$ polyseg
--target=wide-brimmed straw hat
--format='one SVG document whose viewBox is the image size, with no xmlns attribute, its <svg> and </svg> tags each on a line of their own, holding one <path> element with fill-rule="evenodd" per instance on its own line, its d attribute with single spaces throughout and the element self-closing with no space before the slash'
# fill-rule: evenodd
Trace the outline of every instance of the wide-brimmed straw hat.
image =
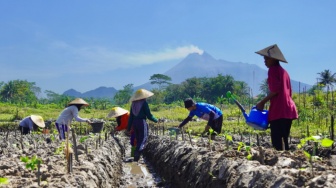
<svg viewBox="0 0 336 188">
<path fill-rule="evenodd" d="M 32 115 L 30 116 L 33 122 L 38 126 L 42 128 L 46 127 L 45 126 L 45 123 L 42 117 L 38 115 Z"/>
<path fill-rule="evenodd" d="M 256 53 L 263 56 L 269 57 L 275 59 L 276 59 L 285 63 L 288 63 L 283 55 L 281 51 L 277 45 L 278 44 L 274 44 L 259 51 L 255 52 Z"/>
<path fill-rule="evenodd" d="M 85 106 L 89 106 L 89 104 L 87 102 L 80 98 L 76 98 L 76 99 L 72 101 L 69 103 L 68 104 L 68 105 L 75 104 L 83 104 Z"/>
<path fill-rule="evenodd" d="M 150 97 L 154 95 L 155 94 L 147 90 L 143 89 L 138 89 L 140 90 L 137 90 L 131 98 L 130 100 L 131 102 L 143 99 Z"/>
<path fill-rule="evenodd" d="M 128 111 L 120 107 L 116 107 L 112 108 L 112 109 L 107 116 L 107 118 L 111 118 L 120 116 L 125 114 L 129 112 Z"/>
</svg>

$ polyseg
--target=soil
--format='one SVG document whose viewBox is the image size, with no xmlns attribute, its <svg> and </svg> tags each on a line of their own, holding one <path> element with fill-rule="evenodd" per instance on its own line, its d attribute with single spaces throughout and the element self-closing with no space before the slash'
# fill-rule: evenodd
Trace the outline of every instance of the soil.
<svg viewBox="0 0 336 188">
<path fill-rule="evenodd" d="M 76 145 L 71 134 L 69 139 L 73 146 L 72 163 L 68 168 L 63 145 L 53 134 L 39 135 L 32 134 L 22 136 L 15 132 L 0 132 L 0 177 L 7 178 L 9 183 L 1 187 L 119 187 L 123 188 L 142 187 L 249 187 L 336 187 L 336 153 L 334 149 L 318 147 L 316 154 L 320 159 L 310 162 L 302 151 L 312 152 L 313 148 L 310 143 L 303 149 L 296 148 L 300 140 L 291 139 L 290 151 L 276 151 L 271 148 L 268 136 L 261 137 L 259 141 L 248 135 L 232 135 L 232 141 L 228 141 L 223 137 L 217 137 L 215 141 L 209 141 L 207 137 L 186 136 L 183 139 L 181 134 L 175 135 L 161 135 L 154 131 L 150 135 L 144 152 L 144 156 L 138 163 L 131 161 L 129 137 L 122 133 L 113 137 L 109 135 L 90 134 L 91 136 L 77 136 Z M 23 157 L 34 157 L 42 160 L 39 174 L 37 169 L 33 170 L 26 168 L 26 164 L 19 159 Z M 83 142 L 79 142 L 82 138 L 86 138 Z M 245 147 L 239 147 L 242 142 Z"/>
</svg>

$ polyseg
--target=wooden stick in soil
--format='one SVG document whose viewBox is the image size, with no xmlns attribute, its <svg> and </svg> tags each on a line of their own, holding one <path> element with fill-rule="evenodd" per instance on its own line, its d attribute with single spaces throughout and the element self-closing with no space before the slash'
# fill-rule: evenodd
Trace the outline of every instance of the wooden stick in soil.
<svg viewBox="0 0 336 188">
<path fill-rule="evenodd" d="M 38 166 L 36 167 L 38 168 L 37 171 L 36 175 L 37 175 L 38 186 L 40 186 L 40 179 L 41 175 L 40 168 L 40 160 L 38 160 L 37 163 Z"/>
<path fill-rule="evenodd" d="M 182 140 L 185 141 L 184 132 L 183 126 L 180 131 L 182 134 Z"/>
<path fill-rule="evenodd" d="M 191 136 L 189 132 L 187 132 L 189 137 L 189 139 L 191 146 L 193 146 Z"/>
<path fill-rule="evenodd" d="M 78 156 L 77 145 L 76 139 L 76 135 L 75 131 L 72 131 L 73 142 L 74 144 L 74 150 L 76 162 L 77 160 L 79 162 Z"/>
<path fill-rule="evenodd" d="M 331 140 L 335 141 L 334 140 L 334 117 L 335 116 L 331 115 L 331 137 L 330 135 Z M 334 143 L 332 146 L 332 149 L 334 149 Z"/>
</svg>

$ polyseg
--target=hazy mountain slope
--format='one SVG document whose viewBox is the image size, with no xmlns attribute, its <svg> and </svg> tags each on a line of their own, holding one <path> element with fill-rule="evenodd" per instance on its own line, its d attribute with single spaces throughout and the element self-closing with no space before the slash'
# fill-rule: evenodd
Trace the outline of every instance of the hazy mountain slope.
<svg viewBox="0 0 336 188">
<path fill-rule="evenodd" d="M 175 84 L 179 84 L 189 78 L 198 77 L 215 77 L 219 74 L 226 75 L 231 75 L 235 80 L 239 81 L 243 81 L 247 83 L 253 91 L 253 95 L 256 95 L 260 93 L 259 88 L 261 84 L 267 77 L 267 70 L 263 69 L 258 66 L 254 64 L 243 63 L 239 62 L 231 62 L 223 60 L 215 60 L 212 56 L 205 52 L 201 55 L 197 53 L 190 54 L 184 59 L 179 63 L 174 66 L 162 74 L 168 75 L 172 78 L 171 82 Z M 96 89 L 86 92 L 82 94 L 72 89 L 63 93 L 70 96 L 83 97 L 100 97 L 113 98 L 113 97 L 117 91 L 115 88 L 100 87 Z M 293 91 L 296 92 L 302 91 L 302 88 L 306 87 L 307 90 L 312 86 L 293 80 L 291 80 Z M 150 90 L 157 86 L 149 84 L 151 82 L 147 82 L 143 84 L 138 86 L 134 86 L 135 90 L 142 88 Z"/>
</svg>

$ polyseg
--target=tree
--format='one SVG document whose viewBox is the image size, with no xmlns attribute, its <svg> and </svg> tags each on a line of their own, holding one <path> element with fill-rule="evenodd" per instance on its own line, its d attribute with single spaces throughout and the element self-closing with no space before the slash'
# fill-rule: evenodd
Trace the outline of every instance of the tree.
<svg viewBox="0 0 336 188">
<path fill-rule="evenodd" d="M 184 94 L 185 92 L 187 96 L 192 97 L 199 97 L 201 95 L 202 91 L 203 83 L 201 78 L 199 78 L 193 77 L 188 79 L 183 82 L 182 81 L 182 86 L 184 90 Z"/>
<path fill-rule="evenodd" d="M 331 74 L 333 73 L 329 70 L 325 70 L 317 74 L 321 75 L 320 76 L 319 80 L 321 80 L 318 83 L 326 87 L 327 87 L 327 104 L 328 102 L 328 95 L 330 90 L 330 86 L 331 88 L 335 82 L 336 84 L 336 73 Z"/>
<path fill-rule="evenodd" d="M 260 88 L 259 88 L 261 92 L 261 93 L 263 96 L 267 96 L 270 92 L 269 90 L 268 83 L 267 79 L 264 79 L 262 83 L 260 84 Z"/>
<path fill-rule="evenodd" d="M 36 93 L 40 92 L 40 88 L 36 86 L 35 87 L 35 82 L 29 82 L 25 80 L 12 80 L 14 81 L 10 81 L 2 86 L 0 91 L 1 101 L 6 102 L 18 104 L 21 103 L 27 103 L 32 104 L 36 102 L 37 102 L 37 98 Z"/>
<path fill-rule="evenodd" d="M 155 74 L 150 77 L 151 84 L 154 84 L 152 85 L 156 84 L 160 87 L 158 88 L 161 89 L 167 85 L 169 85 L 172 83 L 168 82 L 172 80 L 171 77 L 167 76 L 168 75 L 159 74 Z"/>
<path fill-rule="evenodd" d="M 124 89 L 120 90 L 115 94 L 114 99 L 115 103 L 119 105 L 125 104 L 128 103 L 129 100 L 133 92 L 133 84 L 128 84 L 124 86 Z"/>
</svg>

